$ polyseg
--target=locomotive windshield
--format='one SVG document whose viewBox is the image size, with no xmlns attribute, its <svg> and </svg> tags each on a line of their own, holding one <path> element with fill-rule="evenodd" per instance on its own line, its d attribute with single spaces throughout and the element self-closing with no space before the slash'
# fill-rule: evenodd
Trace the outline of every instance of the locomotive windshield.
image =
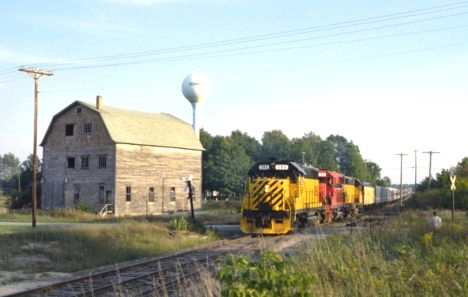
<svg viewBox="0 0 468 297">
<path fill-rule="evenodd" d="M 260 177 L 281 178 L 290 178 L 294 181 L 298 176 L 302 176 L 312 178 L 317 178 L 318 174 L 318 169 L 311 167 L 304 167 L 295 162 L 289 161 L 279 161 L 281 162 L 261 163 L 257 163 L 249 170 L 248 174 L 251 179 L 255 179 Z"/>
</svg>

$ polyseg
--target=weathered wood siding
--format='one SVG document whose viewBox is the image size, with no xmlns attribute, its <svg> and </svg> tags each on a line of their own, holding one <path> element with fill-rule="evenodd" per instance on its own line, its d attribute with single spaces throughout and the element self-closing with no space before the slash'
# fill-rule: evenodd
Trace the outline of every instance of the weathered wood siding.
<svg viewBox="0 0 468 297">
<path fill-rule="evenodd" d="M 66 110 L 54 119 L 43 142 L 43 165 L 42 169 L 43 179 L 42 208 L 46 209 L 51 208 L 75 208 L 75 188 L 79 186 L 79 202 L 90 203 L 96 210 L 103 206 L 98 199 L 99 185 L 104 185 L 106 189 L 114 193 L 115 183 L 115 146 L 110 138 L 105 126 L 97 112 L 86 107 L 77 104 Z M 107 156 L 107 168 L 98 168 L 99 156 Z M 66 124 L 74 124 L 73 136 L 65 136 Z M 81 157 L 89 157 L 89 168 L 82 168 Z M 75 158 L 75 168 L 68 168 L 68 158 Z M 84 134 L 84 125 L 91 122 L 91 132 Z"/>
<path fill-rule="evenodd" d="M 193 199 L 195 209 L 201 206 L 201 177 L 202 152 L 197 150 L 116 143 L 112 140 L 99 112 L 94 109 L 76 103 L 55 116 L 43 141 L 43 182 L 42 209 L 59 208 L 74 208 L 77 202 L 91 204 L 95 211 L 99 211 L 106 203 L 113 204 L 114 215 L 151 215 L 165 212 L 190 211 L 190 202 L 187 198 L 189 193 L 184 180 L 192 175 L 192 184 L 195 188 Z M 66 124 L 74 124 L 73 136 L 65 136 Z M 99 168 L 99 156 L 106 156 L 106 168 Z M 86 168 L 82 168 L 81 160 L 84 156 L 88 158 L 90 165 Z M 68 168 L 67 158 L 75 158 L 75 168 Z M 91 124 L 91 133 L 84 133 L 84 124 Z M 149 192 L 150 187 L 154 190 L 154 202 L 150 201 Z M 130 201 L 127 201 L 127 186 L 131 191 Z"/>
<path fill-rule="evenodd" d="M 164 212 L 190 211 L 190 203 L 184 179 L 192 175 L 192 184 L 195 188 L 193 199 L 194 208 L 199 208 L 201 204 L 201 151 L 188 150 L 182 149 L 122 144 L 118 144 L 116 159 L 116 190 L 115 207 L 116 215 L 157 214 Z M 149 201 L 149 187 L 154 188 L 154 202 Z M 131 201 L 127 201 L 127 187 L 131 187 Z M 175 190 L 175 197 L 171 198 L 171 188 Z"/>
</svg>

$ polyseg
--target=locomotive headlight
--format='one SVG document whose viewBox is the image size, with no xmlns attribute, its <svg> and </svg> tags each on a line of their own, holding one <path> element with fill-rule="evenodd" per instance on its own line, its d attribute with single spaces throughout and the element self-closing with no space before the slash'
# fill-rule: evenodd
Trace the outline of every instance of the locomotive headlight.
<svg viewBox="0 0 468 297">
<path fill-rule="evenodd" d="M 268 193 L 269 191 L 269 185 L 265 185 L 264 190 L 265 193 Z"/>
</svg>

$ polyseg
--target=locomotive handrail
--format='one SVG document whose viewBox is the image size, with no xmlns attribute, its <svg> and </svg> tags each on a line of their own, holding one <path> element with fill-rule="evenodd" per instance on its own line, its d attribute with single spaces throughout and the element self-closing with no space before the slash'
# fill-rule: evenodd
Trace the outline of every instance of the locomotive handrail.
<svg viewBox="0 0 468 297">
<path fill-rule="evenodd" d="M 289 209 L 288 213 L 289 211 L 289 216 L 291 219 L 292 222 L 292 213 L 291 213 L 293 210 L 293 208 L 292 208 L 290 203 L 288 199 L 286 199 L 286 202 L 289 206 L 288 210 Z"/>
</svg>

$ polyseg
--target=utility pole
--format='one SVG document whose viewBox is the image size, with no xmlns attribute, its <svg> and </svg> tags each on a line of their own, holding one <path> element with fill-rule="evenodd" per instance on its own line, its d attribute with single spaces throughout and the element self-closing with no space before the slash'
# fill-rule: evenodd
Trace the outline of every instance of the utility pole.
<svg viewBox="0 0 468 297">
<path fill-rule="evenodd" d="M 34 104 L 34 133 L 33 164 L 33 184 L 32 193 L 33 197 L 32 214 L 32 227 L 36 227 L 36 217 L 37 195 L 37 172 L 36 174 L 37 168 L 37 124 L 38 102 L 38 81 L 40 77 L 45 76 L 51 76 L 54 74 L 50 71 L 40 70 L 36 68 L 31 68 L 21 67 L 17 70 L 28 73 L 35 81 Z"/>
<path fill-rule="evenodd" d="M 400 156 L 400 207 L 402 207 L 402 175 L 403 161 L 403 157 L 404 155 L 408 155 L 409 154 L 400 153 L 399 154 L 395 154 Z"/>
<path fill-rule="evenodd" d="M 416 192 L 417 178 L 417 150 L 414 150 L 415 156 L 415 175 L 414 188 L 414 192 Z"/>
<path fill-rule="evenodd" d="M 431 181 L 432 177 L 431 171 L 432 167 L 432 154 L 439 153 L 441 152 L 427 151 L 429 152 L 422 152 L 424 153 L 428 153 L 430 155 L 429 162 L 429 171 L 428 186 L 428 190 L 430 190 Z"/>
</svg>

